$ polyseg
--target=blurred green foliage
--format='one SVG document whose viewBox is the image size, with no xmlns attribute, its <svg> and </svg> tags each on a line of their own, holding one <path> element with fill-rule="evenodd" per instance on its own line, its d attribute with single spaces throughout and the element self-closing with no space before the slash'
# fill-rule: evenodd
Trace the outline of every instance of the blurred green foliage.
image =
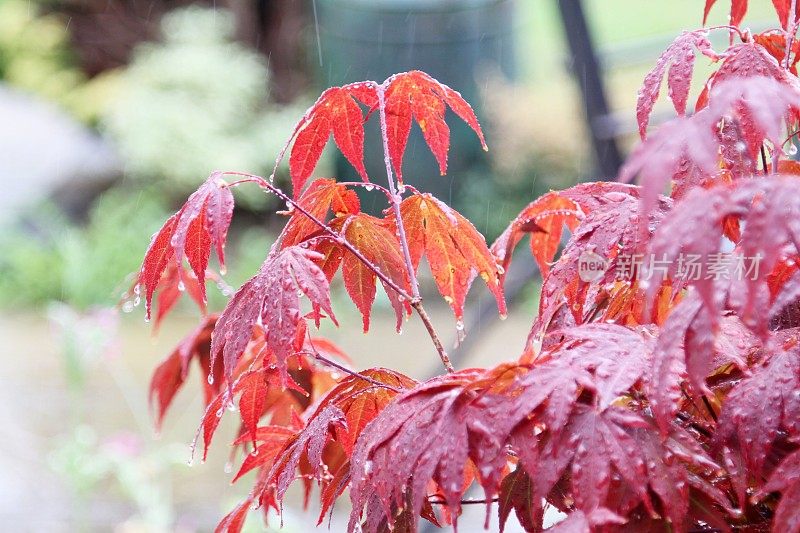
<svg viewBox="0 0 800 533">
<path fill-rule="evenodd" d="M 88 123 L 94 123 L 107 102 L 112 98 L 117 86 L 117 73 L 111 73 L 88 80 L 75 65 L 69 45 L 68 23 L 56 14 L 40 15 L 38 3 L 34 0 L 0 0 L 0 79 L 12 86 L 41 96 L 62 106 L 79 119 Z"/>
<path fill-rule="evenodd" d="M 182 193 L 195 188 L 212 170 L 241 170 L 257 173 L 270 173 L 276 155 L 291 132 L 293 125 L 302 115 L 302 110 L 294 107 L 280 107 L 268 103 L 268 68 L 260 55 L 233 40 L 234 19 L 227 10 L 190 7 L 171 12 L 162 19 L 163 42 L 142 44 L 135 50 L 133 60 L 124 74 L 123 90 L 104 118 L 105 129 L 116 142 L 126 165 L 128 175 L 142 182 L 167 181 Z M 263 201 L 264 194 L 246 195 L 245 201 Z"/>
<path fill-rule="evenodd" d="M 8 309 L 40 307 L 53 300 L 63 301 L 78 309 L 87 309 L 94 306 L 114 306 L 132 282 L 132 274 L 138 270 L 151 236 L 168 217 L 168 208 L 161 194 L 148 187 L 136 192 L 119 186 L 102 195 L 94 205 L 85 224 L 72 223 L 51 204 L 44 204 L 31 209 L 30 222 L 22 221 L 10 231 L 0 232 L 0 247 L 4 252 L 0 257 L 0 307 Z M 242 231 L 234 230 L 229 251 L 229 270 L 225 282 L 236 288 L 256 271 L 268 252 L 273 236 L 263 227 L 255 226 Z M 209 285 L 209 310 L 218 310 L 225 306 L 226 297 Z"/>
<path fill-rule="evenodd" d="M 104 194 L 93 207 L 86 225 L 81 226 L 71 223 L 52 205 L 39 206 L 32 211 L 35 216 L 30 223 L 22 222 L 14 229 L 0 234 L 0 246 L 5 251 L 0 258 L 0 303 L 3 307 L 40 306 L 54 299 L 70 302 L 73 306 L 83 309 L 93 305 L 114 305 L 125 288 L 125 276 L 139 269 L 142 254 L 151 236 L 167 215 L 163 202 L 153 193 L 143 192 L 132 198 L 129 191 L 118 189 Z"/>
</svg>

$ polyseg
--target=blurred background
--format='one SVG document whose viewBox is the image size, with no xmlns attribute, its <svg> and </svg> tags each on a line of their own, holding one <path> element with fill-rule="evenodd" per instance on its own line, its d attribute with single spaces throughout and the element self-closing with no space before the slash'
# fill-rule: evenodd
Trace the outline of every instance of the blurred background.
<svg viewBox="0 0 800 533">
<path fill-rule="evenodd" d="M 201 392 L 193 382 L 179 396 L 158 436 L 146 402 L 149 376 L 156 364 L 199 320 L 193 306 L 179 307 L 155 335 L 143 321 L 143 309 L 119 305 L 154 231 L 215 168 L 267 174 L 296 122 L 324 87 L 419 68 L 462 92 L 478 111 L 491 150 L 484 154 L 474 136 L 452 115 L 447 118 L 453 132 L 448 176 L 440 177 L 418 131 L 412 134 L 403 169 L 409 181 L 456 206 L 492 241 L 522 207 L 542 193 L 589 179 L 610 178 L 636 138 L 634 109 L 638 85 L 659 54 L 680 31 L 700 26 L 703 1 L 674 0 L 667 4 L 634 0 L 226 0 L 195 2 L 179 0 L 0 0 L 0 332 L 4 354 L 0 362 L 0 493 L 0 528 L 10 531 L 209 531 L 248 489 L 247 480 L 230 487 L 226 465 L 234 424 L 228 416 L 207 463 L 188 466 L 189 445 L 201 416 Z M 343 329 L 324 331 L 352 356 L 357 367 L 390 366 L 422 379 L 437 370 L 435 356 L 422 358 L 422 328 L 412 320 L 401 337 L 394 334 L 387 303 L 379 301 L 371 335 L 360 335 L 360 319 L 338 285 L 333 289 Z M 458 366 L 488 365 L 517 357 L 535 311 L 536 282 L 531 265 L 521 266 L 511 282 L 514 307 L 509 320 L 500 323 L 482 286 L 472 290 L 468 341 L 457 354 Z M 231 238 L 228 283 L 235 287 L 257 270 L 282 222 L 277 203 L 257 190 L 239 191 Z M 317 511 L 303 512 L 295 495 L 286 509 L 285 531 L 308 531 Z M 367 126 L 367 169 L 379 181 L 382 162 L 374 119 Z M 315 175 L 352 176 L 352 170 L 330 145 Z M 756 30 L 771 22 L 771 5 L 765 0 L 751 7 L 748 24 Z M 432 315 L 446 337 L 456 339 L 451 315 L 431 297 Z M 482 530 L 483 507 L 470 506 L 475 518 L 461 519 L 462 531 Z M 226 298 L 219 291 L 210 290 L 210 309 L 222 309 Z M 342 504 L 330 527 L 341 532 L 346 512 Z M 712 12 L 710 25 L 726 21 L 723 3 Z M 375 213 L 384 207 L 367 195 L 363 204 Z M 265 527 L 256 516 L 247 527 L 260 531 Z M 656 109 L 661 120 L 671 115 L 667 105 Z M 287 168 L 279 169 L 278 181 L 287 185 Z M 708 69 L 707 59 L 700 58 L 698 70 Z"/>
</svg>

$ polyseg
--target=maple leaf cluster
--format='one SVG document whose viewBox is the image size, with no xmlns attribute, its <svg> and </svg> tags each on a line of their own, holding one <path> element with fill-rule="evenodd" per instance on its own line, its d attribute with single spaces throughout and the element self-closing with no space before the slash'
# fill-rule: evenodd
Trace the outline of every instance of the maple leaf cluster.
<svg viewBox="0 0 800 533">
<path fill-rule="evenodd" d="M 364 82 L 327 89 L 298 123 L 286 146 L 294 190 L 289 196 L 264 178 L 242 173 L 214 173 L 153 238 L 133 292 L 144 291 L 148 310 L 156 294 L 160 321 L 184 288 L 205 308 L 205 279 L 218 279 L 208 266 L 213 247 L 221 265 L 235 186 L 253 182 L 288 203 L 287 222 L 257 274 L 238 289 L 221 313 L 210 314 L 157 368 L 150 387 L 159 425 L 196 360 L 207 406 L 198 434 L 205 452 L 226 410 L 237 410 L 241 425 L 233 446 L 243 457 L 234 481 L 246 476 L 254 482 L 247 498 L 219 522 L 218 531 L 239 532 L 251 508 L 279 510 L 290 483 L 301 479 L 307 503 L 318 486 L 321 524 L 338 498 L 350 495 L 349 531 L 416 531 L 421 519 L 437 526 L 456 525 L 465 503 L 486 503 L 486 524 L 496 511 L 501 529 L 513 513 L 526 531 L 543 531 L 556 511 L 565 515 L 552 531 L 800 531 L 800 167 L 784 153 L 800 123 L 800 81 L 796 75 L 799 1 L 774 0 L 780 26 L 754 35 L 742 26 L 748 2 L 732 1 L 728 26 L 685 32 L 670 45 L 644 80 L 636 109 L 641 139 L 614 182 L 584 184 L 544 195 L 527 206 L 491 246 L 466 218 L 433 196 L 402 185 L 402 159 L 412 123 L 416 122 L 444 174 L 449 146 L 447 108 L 473 128 L 485 148 L 484 136 L 471 108 L 457 92 L 421 72 L 398 73 L 382 83 Z M 492 368 L 453 369 L 420 297 L 417 276 L 424 257 L 438 290 L 462 331 L 465 302 L 474 280 L 480 277 L 505 315 L 503 284 L 519 245 L 525 238 L 542 275 L 541 298 L 529 335 L 509 359 Z M 423 321 L 447 373 L 422 382 L 387 368 L 352 369 L 346 355 L 330 342 L 310 333 L 324 319 L 337 324 L 329 294 L 338 272 L 367 332 L 378 285 L 386 292 L 397 319 L 397 331 L 411 314 Z M 726 256 L 758 258 L 758 270 L 747 276 L 691 276 L 678 265 L 690 255 L 703 263 Z M 378 115 L 389 186 L 372 183 L 363 162 L 364 122 Z M 310 178 L 330 135 L 365 183 Z M 363 213 L 354 189 L 365 184 L 387 197 L 388 209 L 379 217 Z M 664 77 L 677 117 L 655 129 L 648 126 Z M 717 65 L 690 110 L 691 77 L 698 52 Z M 585 254 L 602 257 L 605 269 L 588 278 L 581 273 Z M 661 271 L 644 261 L 621 277 L 621 269 L 635 256 L 660 259 Z M 728 31 L 731 45 L 714 51 L 708 32 Z M 716 2 L 708 0 L 704 17 Z"/>
</svg>

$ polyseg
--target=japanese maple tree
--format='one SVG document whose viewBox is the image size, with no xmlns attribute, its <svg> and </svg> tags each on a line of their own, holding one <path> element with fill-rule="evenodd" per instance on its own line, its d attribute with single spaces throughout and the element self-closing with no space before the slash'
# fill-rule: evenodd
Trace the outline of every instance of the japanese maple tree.
<svg viewBox="0 0 800 533">
<path fill-rule="evenodd" d="M 241 427 L 233 445 L 243 457 L 234 481 L 248 474 L 254 483 L 246 499 L 221 520 L 217 531 L 239 532 L 250 509 L 279 509 L 289 484 L 300 479 L 308 497 L 318 485 L 321 524 L 338 498 L 350 495 L 350 531 L 415 531 L 420 521 L 456 526 L 464 503 L 485 503 L 487 516 L 497 511 L 501 528 L 513 512 L 526 531 L 541 531 L 549 508 L 564 514 L 552 531 L 800 531 L 800 166 L 789 158 L 800 123 L 800 81 L 797 76 L 799 1 L 773 0 L 780 26 L 755 34 L 741 26 L 748 2 L 732 0 L 729 25 L 685 32 L 670 45 L 644 80 L 636 110 L 641 138 L 615 182 L 587 183 L 539 197 L 523 210 L 491 247 L 467 219 L 440 200 L 402 183 L 402 167 L 407 138 L 415 121 L 444 175 L 449 147 L 448 109 L 472 128 L 485 149 L 484 136 L 473 111 L 457 92 L 419 71 L 328 89 L 299 121 L 275 165 L 288 153 L 293 192 L 283 192 L 268 178 L 237 172 L 215 172 L 153 238 L 132 292 L 144 295 L 148 317 L 155 297 L 160 321 L 185 289 L 199 303 L 205 318 L 156 369 L 150 386 L 159 425 L 196 360 L 207 407 L 198 434 L 206 451 L 225 411 L 237 411 Z M 495 297 L 500 316 L 507 312 L 502 288 L 516 248 L 526 238 L 543 277 L 539 308 L 528 336 L 494 368 L 455 369 L 423 305 L 416 274 L 424 258 L 462 333 L 465 297 L 478 277 Z M 423 383 L 385 367 L 354 370 L 339 347 L 311 333 L 323 321 L 336 322 L 329 286 L 338 272 L 367 332 L 378 285 L 386 292 L 400 326 L 412 314 L 423 322 L 445 371 Z M 257 273 L 237 290 L 220 314 L 205 314 L 205 280 L 220 280 L 208 265 L 212 249 L 223 266 L 225 241 L 234 205 L 232 188 L 251 183 L 287 202 L 287 222 Z M 330 136 L 363 182 L 311 178 Z M 364 167 L 364 122 L 377 115 L 386 162 L 385 174 L 377 184 Z M 654 129 L 647 126 L 664 78 L 678 117 Z M 356 187 L 380 190 L 389 206 L 380 218 L 362 212 Z M 718 66 L 690 106 L 693 68 L 698 52 Z M 710 31 L 728 32 L 730 47 L 715 51 L 708 37 Z M 485 493 L 480 501 L 465 496 L 474 485 Z M 603 268 L 585 271 L 591 260 Z M 705 16 L 716 2 L 706 0 Z"/>
</svg>

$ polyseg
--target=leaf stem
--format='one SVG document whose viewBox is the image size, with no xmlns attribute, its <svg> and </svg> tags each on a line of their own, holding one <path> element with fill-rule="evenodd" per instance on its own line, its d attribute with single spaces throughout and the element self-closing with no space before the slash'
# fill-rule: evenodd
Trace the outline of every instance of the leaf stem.
<svg viewBox="0 0 800 533">
<path fill-rule="evenodd" d="M 364 188 L 368 190 L 376 189 L 380 191 L 386 195 L 387 199 L 391 200 L 391 195 L 390 191 L 386 188 L 376 183 L 369 182 L 351 181 L 353 182 L 342 181 L 337 183 L 345 186 L 360 187 Z"/>
<path fill-rule="evenodd" d="M 379 115 L 381 132 L 384 154 L 384 158 L 391 203 L 397 225 L 398 235 L 410 281 L 412 293 L 411 304 L 421 301 L 417 279 L 411 258 L 406 233 L 401 215 L 400 204 L 401 198 L 396 192 L 389 151 L 388 138 L 388 131 L 385 104 L 385 86 L 376 84 L 376 91 L 378 98 Z"/>
<path fill-rule="evenodd" d="M 463 499 L 458 502 L 462 505 L 481 504 L 495 503 L 499 501 L 499 497 L 495 497 L 490 499 Z M 436 505 L 447 505 L 446 501 L 436 497 L 435 495 L 429 495 L 428 498 L 428 503 Z"/>
<path fill-rule="evenodd" d="M 416 311 L 425 326 L 441 360 L 447 372 L 451 373 L 455 371 L 455 370 L 443 345 L 427 313 L 422 305 L 421 300 L 412 301 L 411 304 Z"/>
<path fill-rule="evenodd" d="M 228 186 L 232 186 L 248 182 L 255 182 L 261 187 L 267 190 L 288 204 L 301 213 L 328 234 L 335 239 L 336 242 L 345 248 L 375 273 L 378 278 L 401 296 L 412 302 L 412 297 L 402 288 L 384 273 L 369 261 L 363 254 L 341 235 L 312 214 L 280 189 L 267 181 L 263 177 L 247 173 L 234 171 L 225 171 L 222 175 L 233 175 L 245 177 L 246 179 L 233 182 Z"/>
<path fill-rule="evenodd" d="M 314 349 L 313 351 L 305 351 L 295 352 L 297 353 L 309 355 L 326 365 L 334 368 L 354 377 L 364 380 L 378 387 L 385 388 L 397 393 L 402 393 L 402 390 L 393 386 L 386 384 L 339 364 L 332 360 L 327 358 Z"/>
<path fill-rule="evenodd" d="M 401 196 L 396 192 L 388 141 L 388 131 L 386 115 L 385 88 L 386 80 L 384 84 L 376 85 L 376 91 L 378 98 L 378 108 L 386 171 L 392 209 L 396 220 L 399 239 L 411 285 L 412 295 L 410 302 L 412 306 L 416 311 L 426 328 L 437 352 L 447 372 L 451 373 L 455 371 L 447 353 L 429 317 L 422 304 L 422 299 L 419 292 L 419 287 L 410 253 L 409 245 L 402 218 L 400 206 Z"/>
<path fill-rule="evenodd" d="M 441 360 L 448 372 L 454 372 L 454 369 L 439 337 L 423 306 L 422 301 L 418 294 L 414 297 L 408 293 L 367 259 L 363 254 L 341 235 L 305 209 L 301 205 L 278 188 L 260 176 L 236 171 L 226 171 L 221 174 L 225 175 L 240 176 L 244 178 L 231 183 L 227 186 L 234 186 L 250 182 L 254 182 L 287 203 L 314 223 L 339 244 L 349 251 L 375 274 L 382 281 L 399 295 L 408 301 L 416 311 L 425 326 Z M 408 250 L 407 241 L 401 240 L 405 245 Z"/>
<path fill-rule="evenodd" d="M 792 51 L 793 42 L 798 28 L 798 19 L 796 15 L 797 0 L 791 0 L 790 7 L 790 11 L 791 19 L 787 23 L 787 34 L 785 38 L 786 42 L 786 51 L 784 61 L 784 68 L 789 71 L 790 65 L 790 58 Z"/>
</svg>

